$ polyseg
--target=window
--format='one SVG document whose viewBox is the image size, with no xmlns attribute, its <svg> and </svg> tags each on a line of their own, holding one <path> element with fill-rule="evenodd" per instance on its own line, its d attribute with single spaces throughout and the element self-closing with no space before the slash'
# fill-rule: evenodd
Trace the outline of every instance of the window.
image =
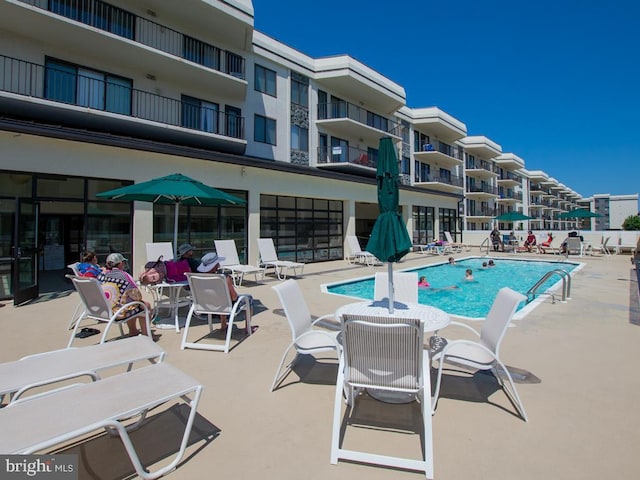
<svg viewBox="0 0 640 480">
<path fill-rule="evenodd" d="M 301 106 L 308 107 L 309 101 L 308 97 L 309 91 L 309 81 L 308 77 L 307 77 L 295 72 L 291 72 L 291 102 Z"/>
<path fill-rule="evenodd" d="M 272 145 L 276 145 L 276 120 L 272 119 L 256 114 L 254 118 L 254 140 L 257 142 L 270 144 Z"/>
<path fill-rule="evenodd" d="M 318 119 L 320 120 L 328 118 L 328 96 L 326 92 L 319 90 L 318 93 Z"/>
<path fill-rule="evenodd" d="M 367 125 L 382 131 L 387 132 L 389 131 L 389 122 L 386 118 L 372 112 L 367 111 Z"/>
<path fill-rule="evenodd" d="M 331 137 L 331 163 L 341 163 L 348 162 L 349 158 L 349 146 L 348 141 L 335 137 Z"/>
<path fill-rule="evenodd" d="M 191 129 L 205 131 L 211 133 L 219 133 L 218 106 L 219 105 L 184 95 L 182 97 L 182 126 Z"/>
<path fill-rule="evenodd" d="M 56 101 L 127 115 L 131 115 L 132 80 L 62 62 L 56 60 L 46 59 L 45 98 Z"/>
<path fill-rule="evenodd" d="M 434 207 L 414 206 L 412 211 L 413 221 L 413 244 L 427 244 L 431 242 L 434 237 Z"/>
<path fill-rule="evenodd" d="M 428 151 L 430 148 L 426 146 L 430 144 L 430 137 L 417 131 L 414 131 L 414 151 L 418 152 L 423 151 Z"/>
<path fill-rule="evenodd" d="M 274 97 L 276 97 L 276 72 L 268 69 L 259 65 L 255 65 L 255 90 L 265 93 Z"/>
<path fill-rule="evenodd" d="M 242 114 L 239 108 L 228 105 L 225 108 L 227 128 L 226 132 L 227 136 L 235 138 L 244 138 L 244 130 Z"/>
<path fill-rule="evenodd" d="M 308 152 L 308 129 L 295 125 L 291 125 L 291 149 Z"/>
</svg>

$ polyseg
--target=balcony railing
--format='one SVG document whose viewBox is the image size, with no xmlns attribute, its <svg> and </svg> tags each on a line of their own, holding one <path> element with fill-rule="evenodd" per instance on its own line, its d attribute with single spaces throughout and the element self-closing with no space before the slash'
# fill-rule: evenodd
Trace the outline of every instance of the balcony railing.
<svg viewBox="0 0 640 480">
<path fill-rule="evenodd" d="M 463 159 L 462 153 L 462 149 L 439 141 L 435 141 L 430 143 L 426 143 L 422 145 L 415 145 L 415 152 L 423 152 L 436 151 L 456 159 L 461 160 Z"/>
<path fill-rule="evenodd" d="M 465 166 L 466 166 L 466 169 L 482 169 L 486 170 L 490 172 L 494 172 L 495 170 L 493 164 L 484 160 L 474 159 L 467 159 Z"/>
<path fill-rule="evenodd" d="M 431 174 L 432 173 L 424 175 L 416 174 L 415 177 L 415 183 L 433 182 L 442 183 L 458 187 L 463 187 L 463 178 L 455 175 L 447 175 Z"/>
<path fill-rule="evenodd" d="M 318 147 L 318 155 L 317 164 L 324 164 L 347 163 L 375 169 L 377 168 L 378 151 L 367 151 L 350 146 L 348 147 Z"/>
<path fill-rule="evenodd" d="M 512 172 L 507 172 L 503 171 L 500 175 L 499 180 L 511 180 L 517 182 L 521 182 L 522 178 Z"/>
<path fill-rule="evenodd" d="M 18 0 L 22 2 L 119 36 L 201 65 L 214 70 L 240 78 L 245 80 L 245 59 L 236 54 L 190 37 L 163 25 L 148 20 L 132 13 L 99 0 Z"/>
<path fill-rule="evenodd" d="M 400 133 L 400 124 L 394 121 L 369 111 L 361 107 L 345 101 L 328 103 L 318 103 L 318 120 L 335 119 L 350 119 L 354 121 L 382 131 L 389 134 L 398 136 Z"/>
<path fill-rule="evenodd" d="M 467 216 L 476 216 L 495 217 L 496 215 L 496 210 L 493 208 L 478 208 L 474 209 L 467 209 Z"/>
<path fill-rule="evenodd" d="M 498 196 L 499 195 L 498 190 L 497 188 L 489 185 L 467 185 L 466 190 L 469 193 L 486 193 Z"/>
<path fill-rule="evenodd" d="M 186 128 L 244 140 L 244 118 L 236 115 L 230 115 L 209 106 L 186 102 L 129 87 L 123 82 L 115 83 L 21 60 L 0 55 L 0 91 L 98 110 L 154 122 Z"/>
<path fill-rule="evenodd" d="M 499 193 L 499 197 L 502 199 L 511 199 L 515 200 L 522 201 L 523 197 L 522 193 L 520 192 L 504 191 Z"/>
</svg>

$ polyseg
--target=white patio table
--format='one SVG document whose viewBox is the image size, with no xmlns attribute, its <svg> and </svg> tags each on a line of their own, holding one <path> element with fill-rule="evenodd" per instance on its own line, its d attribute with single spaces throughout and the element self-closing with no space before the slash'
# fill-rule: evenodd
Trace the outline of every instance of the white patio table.
<svg viewBox="0 0 640 480">
<path fill-rule="evenodd" d="M 157 316 L 154 322 L 155 327 L 161 329 L 170 329 L 175 327 L 176 333 L 180 333 L 180 325 L 178 312 L 180 307 L 191 306 L 191 297 L 183 295 L 184 289 L 189 286 L 187 281 L 181 282 L 164 282 L 148 286 L 154 298 L 154 307 Z M 163 317 L 158 315 L 160 310 L 167 310 L 170 315 Z M 174 320 L 171 323 L 163 322 L 163 319 Z"/>
</svg>

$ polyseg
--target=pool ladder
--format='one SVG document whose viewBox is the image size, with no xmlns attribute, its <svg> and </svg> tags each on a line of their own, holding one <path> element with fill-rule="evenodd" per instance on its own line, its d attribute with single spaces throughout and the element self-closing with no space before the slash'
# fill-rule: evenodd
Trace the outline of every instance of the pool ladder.
<svg viewBox="0 0 640 480">
<path fill-rule="evenodd" d="M 536 295 L 550 295 L 552 299 L 552 303 L 555 304 L 555 293 L 545 293 L 547 292 L 540 293 L 536 291 L 551 277 L 556 274 L 561 276 L 562 282 L 562 294 L 561 301 L 564 302 L 568 299 L 570 299 L 571 283 L 571 277 L 569 273 L 561 269 L 555 269 L 548 272 L 532 287 L 527 292 L 528 303 L 536 298 Z"/>
</svg>

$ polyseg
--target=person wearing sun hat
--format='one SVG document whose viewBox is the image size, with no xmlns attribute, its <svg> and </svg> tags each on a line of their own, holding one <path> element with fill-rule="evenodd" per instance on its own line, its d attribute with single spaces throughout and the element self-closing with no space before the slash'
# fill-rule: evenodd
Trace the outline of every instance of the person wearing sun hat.
<svg viewBox="0 0 640 480">
<path fill-rule="evenodd" d="M 188 243 L 186 243 L 179 246 L 177 251 L 178 257 L 177 261 L 185 260 L 189 263 L 189 267 L 192 272 L 196 272 L 198 267 L 200 263 L 197 259 L 193 258 L 193 251 L 194 249 L 192 245 Z"/>
<path fill-rule="evenodd" d="M 219 273 L 220 263 L 225 260 L 225 257 L 220 256 L 214 252 L 212 253 L 208 253 L 203 256 L 199 265 L 196 270 L 201 273 Z M 233 283 L 233 279 L 229 275 L 225 275 L 229 291 L 230 297 L 233 303 L 235 303 L 239 296 Z M 227 326 L 227 318 L 224 316 L 220 316 L 221 324 L 221 329 L 225 330 Z"/>
<path fill-rule="evenodd" d="M 130 302 L 143 302 L 151 313 L 150 304 L 142 299 L 142 294 L 133 277 L 124 270 L 127 259 L 120 253 L 110 253 L 107 258 L 104 271 L 98 275 L 97 279 L 101 284 L 107 298 L 114 312 Z M 139 303 L 129 306 L 122 316 L 131 318 L 126 322 L 129 329 L 129 335 L 133 336 L 141 333 L 148 336 L 150 332 L 147 329 L 144 314 L 144 309 Z M 140 328 L 140 333 L 136 326 L 136 318 L 139 322 Z"/>
</svg>

